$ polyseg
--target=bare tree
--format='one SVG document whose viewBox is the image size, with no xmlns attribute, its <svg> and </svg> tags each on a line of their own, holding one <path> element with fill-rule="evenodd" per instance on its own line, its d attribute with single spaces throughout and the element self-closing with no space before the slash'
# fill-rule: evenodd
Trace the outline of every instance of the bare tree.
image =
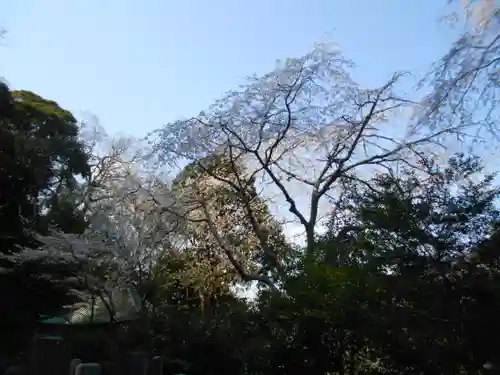
<svg viewBox="0 0 500 375">
<path fill-rule="evenodd" d="M 321 221 L 321 202 L 331 199 L 351 181 L 370 183 L 370 171 L 379 168 L 390 168 L 397 163 L 413 165 L 412 161 L 421 157 L 422 153 L 435 151 L 449 134 L 460 134 L 464 129 L 462 124 L 438 127 L 410 121 L 408 114 L 417 106 L 399 93 L 397 84 L 404 75 L 396 73 L 386 84 L 374 89 L 363 89 L 351 79 L 349 72 L 353 65 L 332 44 L 324 44 L 315 47 L 311 52 L 300 58 L 287 60 L 278 64 L 276 69 L 260 77 L 251 77 L 239 91 L 232 91 L 198 116 L 169 124 L 157 132 L 154 152 L 160 163 L 173 164 L 188 160 L 240 198 L 244 202 L 248 181 L 259 180 L 267 193 L 274 191 L 278 192 L 289 211 L 304 228 L 306 252 L 313 252 L 316 232 Z M 231 170 L 230 176 L 222 176 L 204 162 L 213 155 L 223 158 Z M 209 225 L 209 230 L 229 258 L 235 258 L 235 250 L 225 238 L 226 233 L 219 233 L 213 225 Z M 252 226 L 264 252 L 274 252 L 267 242 L 267 235 L 261 233 L 258 226 Z M 246 222 L 253 223 L 256 215 L 250 206 L 243 204 Z M 209 223 L 214 220 L 209 211 L 205 210 L 201 219 Z"/>
</svg>

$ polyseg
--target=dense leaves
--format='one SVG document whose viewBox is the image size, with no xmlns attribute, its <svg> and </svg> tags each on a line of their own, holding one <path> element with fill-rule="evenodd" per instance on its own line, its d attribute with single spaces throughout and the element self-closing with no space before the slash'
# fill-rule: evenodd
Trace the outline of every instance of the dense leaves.
<svg viewBox="0 0 500 375">
<path fill-rule="evenodd" d="M 85 177 L 89 171 L 86 154 L 79 140 L 77 123 L 71 113 L 61 108 L 54 102 L 27 91 L 11 91 L 3 83 L 0 87 L 1 112 L 0 117 L 0 216 L 2 224 L 0 230 L 0 253 L 4 255 L 19 251 L 19 247 L 37 247 L 37 242 L 30 233 L 48 230 L 48 224 L 62 225 L 68 228 L 68 224 L 75 224 L 69 229 L 79 231 L 85 225 L 83 218 L 77 214 L 77 207 L 65 204 L 63 198 L 65 192 L 75 187 L 77 175 Z M 23 325 L 30 326 L 41 312 L 57 311 L 63 302 L 66 290 L 60 288 L 50 279 L 39 279 L 36 270 L 25 265 L 18 267 L 3 257 L 0 261 L 2 269 L 0 287 L 2 298 L 2 309 L 0 319 L 4 325 L 15 332 L 22 330 Z M 9 344 L 9 335 L 6 330 L 4 343 Z"/>
<path fill-rule="evenodd" d="M 341 227 L 338 213 L 334 212 L 327 232 L 316 241 L 314 259 L 306 258 L 283 281 L 281 291 L 261 290 L 251 305 L 235 300 L 227 289 L 209 303 L 200 299 L 200 293 L 186 284 L 164 280 L 160 300 L 164 302 L 153 328 L 156 350 L 167 356 L 170 366 L 193 374 L 231 372 L 282 374 L 310 372 L 316 373 L 369 374 L 472 374 L 487 373 L 497 368 L 499 359 L 496 352 L 499 306 L 498 252 L 497 225 L 500 213 L 495 203 L 498 193 L 491 176 L 482 174 L 480 159 L 458 154 L 441 167 L 429 159 L 423 161 L 419 172 L 403 168 L 398 175 L 391 172 L 377 175 L 370 186 L 363 184 L 353 185 L 344 202 Z M 170 274 L 183 265 L 170 263 Z"/>
<path fill-rule="evenodd" d="M 380 308 L 383 317 L 373 326 L 378 334 L 371 337 L 377 342 L 375 347 L 384 348 L 385 354 L 381 358 L 389 358 L 400 372 L 437 373 L 477 373 L 485 363 L 498 365 L 498 357 L 489 345 L 497 340 L 491 333 L 496 323 L 489 314 L 498 312 L 498 273 L 492 260 L 498 257 L 498 249 L 494 256 L 490 251 L 488 258 L 480 255 L 487 239 L 498 230 L 500 215 L 495 200 L 499 195 L 498 187 L 492 186 L 493 176 L 477 174 L 482 170 L 476 158 L 458 155 L 450 159 L 447 166 L 439 167 L 427 160 L 422 166 L 425 175 L 403 169 L 398 177 L 391 173 L 377 176 L 372 185 L 352 194 L 352 221 L 358 225 L 359 231 L 345 235 L 335 230 L 335 218 L 331 224 L 332 233 L 325 236 L 324 261 L 334 267 L 354 267 L 377 277 L 380 289 L 386 291 L 377 298 L 377 304 L 368 310 L 375 311 Z M 355 249 L 347 259 L 338 257 L 335 247 L 339 245 Z M 489 244 L 498 248 L 498 243 Z"/>
<path fill-rule="evenodd" d="M 2 216 L 6 218 L 2 227 L 2 252 L 11 251 L 13 246 L 23 235 L 24 223 L 39 224 L 41 218 L 46 216 L 55 224 L 60 224 L 64 221 L 57 222 L 52 215 L 61 215 L 64 207 L 61 197 L 66 189 L 72 189 L 76 184 L 76 176 L 80 175 L 84 177 L 90 172 L 83 146 L 78 139 L 78 129 L 76 121 L 70 112 L 60 108 L 55 102 L 44 99 L 33 93 L 25 91 L 9 91 L 7 87 L 3 86 L 1 130 L 1 181 L 0 204 Z M 12 237 L 12 245 L 7 242 Z"/>
</svg>

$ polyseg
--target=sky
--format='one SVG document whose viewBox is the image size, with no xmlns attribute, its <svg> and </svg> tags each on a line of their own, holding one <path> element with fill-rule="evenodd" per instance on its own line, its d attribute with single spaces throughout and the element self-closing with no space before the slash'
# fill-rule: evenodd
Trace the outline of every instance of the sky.
<svg viewBox="0 0 500 375">
<path fill-rule="evenodd" d="M 158 0 L 133 1 L 129 0 L 72 0 L 1 0 L 0 5 L 0 24 L 7 32 L 0 48 L 0 75 L 15 89 L 26 89 L 56 101 L 79 117 L 89 112 L 97 116 L 101 125 L 110 133 L 121 133 L 140 137 L 168 122 L 197 114 L 225 92 L 243 83 L 245 77 L 254 73 L 261 74 L 272 69 L 277 59 L 300 56 L 308 52 L 315 42 L 332 39 L 339 43 L 346 56 L 357 62 L 355 76 L 361 84 L 369 86 L 383 83 L 395 70 L 407 70 L 422 73 L 448 48 L 453 37 L 450 29 L 436 21 L 445 13 L 446 0 L 295 0 L 213 1 L 191 0 L 178 1 Z"/>
</svg>

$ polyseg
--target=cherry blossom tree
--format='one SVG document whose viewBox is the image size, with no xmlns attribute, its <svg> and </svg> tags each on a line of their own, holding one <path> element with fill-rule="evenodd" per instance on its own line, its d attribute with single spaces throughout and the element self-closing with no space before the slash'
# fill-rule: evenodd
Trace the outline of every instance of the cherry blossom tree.
<svg viewBox="0 0 500 375">
<path fill-rule="evenodd" d="M 401 93 L 398 84 L 405 75 L 397 73 L 379 88 L 364 89 L 351 78 L 350 73 L 353 66 L 332 44 L 326 43 L 317 46 L 309 53 L 299 58 L 291 58 L 279 63 L 276 69 L 259 77 L 253 75 L 242 88 L 230 92 L 196 117 L 174 122 L 157 131 L 152 147 L 160 165 L 176 165 L 187 160 L 244 202 L 248 201 L 247 194 L 248 181 L 256 181 L 263 191 L 258 194 L 259 198 L 275 205 L 284 205 L 303 229 L 307 252 L 313 251 L 316 233 L 322 221 L 322 203 L 336 201 L 336 196 L 354 180 L 370 185 L 370 171 L 392 168 L 398 163 L 414 166 L 424 151 L 428 153 L 437 152 L 451 134 L 463 134 L 465 124 L 438 124 L 431 126 L 421 121 L 412 121 L 409 114 L 419 106 Z M 238 268 L 233 260 L 238 251 L 225 240 L 231 233 L 219 233 L 211 223 L 215 218 L 200 202 L 199 219 L 206 222 L 209 230 L 233 265 Z M 243 204 L 237 225 L 247 221 L 260 242 L 262 252 L 274 252 L 268 244 L 269 234 L 261 231 L 254 223 L 256 215 L 251 206 Z M 207 161 L 209 157 L 222 159 L 231 173 L 222 177 Z M 191 188 L 201 200 L 204 182 L 191 179 Z M 279 202 L 273 197 L 276 193 L 282 198 Z"/>
<path fill-rule="evenodd" d="M 88 227 L 82 234 L 67 234 L 55 226 L 47 235 L 36 234 L 36 241 L 41 245 L 35 249 L 24 249 L 10 259 L 17 265 L 36 264 L 38 270 L 44 270 L 45 277 L 58 279 L 60 283 L 67 285 L 70 294 L 76 294 L 87 303 L 94 303 L 93 299 L 98 299 L 105 308 L 111 320 L 115 314 L 114 300 L 117 290 L 132 289 L 143 298 L 149 288 L 154 264 L 160 257 L 170 234 L 177 224 L 167 217 L 150 197 L 154 195 L 168 195 L 168 186 L 162 183 L 158 177 L 150 174 L 144 161 L 140 142 L 130 138 L 111 138 L 101 130 L 88 128 L 83 131 L 90 158 L 90 174 L 75 191 L 77 204 L 87 221 Z M 62 275 L 57 275 L 54 271 L 60 269 L 66 272 Z"/>
<path fill-rule="evenodd" d="M 103 237 L 89 231 L 81 235 L 67 234 L 56 230 L 47 235 L 41 235 L 35 234 L 36 240 L 40 243 L 40 247 L 35 249 L 26 249 L 8 258 L 15 264 L 19 264 L 25 267 L 30 264 L 36 265 L 37 271 L 41 276 L 50 279 L 56 278 L 58 283 L 63 286 L 76 301 L 76 306 L 81 307 L 82 303 L 91 306 L 90 311 L 94 311 L 96 303 L 104 306 L 110 320 L 114 320 L 119 312 L 114 303 L 113 297 L 117 290 L 122 290 L 128 286 L 130 275 L 128 271 L 115 250 L 116 245 Z M 55 275 L 53 270 L 64 270 L 63 274 Z M 90 316 L 90 321 L 94 317 Z"/>
<path fill-rule="evenodd" d="M 154 268 L 157 262 L 172 246 L 171 242 L 175 240 L 173 236 L 178 225 L 178 220 L 159 208 L 156 199 L 168 200 L 170 189 L 164 178 L 146 162 L 147 149 L 139 140 L 128 137 L 110 137 L 101 128 L 87 133 L 88 144 L 91 148 L 91 175 L 84 185 L 82 196 L 82 202 L 89 224 L 89 233 L 98 235 L 105 241 L 114 243 L 114 258 L 120 260 L 122 273 L 128 278 L 128 283 L 133 286 L 143 299 L 147 298 L 154 276 Z"/>
<path fill-rule="evenodd" d="M 456 16 L 454 20 L 465 19 L 465 24 L 459 33 L 458 37 L 446 54 L 434 64 L 432 68 L 422 81 L 421 86 L 430 88 L 430 94 L 425 97 L 422 103 L 423 111 L 419 113 L 421 121 L 431 124 L 455 124 L 459 123 L 469 125 L 469 134 L 474 136 L 477 141 L 495 147 L 498 143 L 500 126 L 497 105 L 499 99 L 498 95 L 500 59 L 500 32 L 499 13 L 500 5 L 497 0 L 463 1 L 449 0 L 455 5 L 460 2 L 462 17 Z"/>
</svg>

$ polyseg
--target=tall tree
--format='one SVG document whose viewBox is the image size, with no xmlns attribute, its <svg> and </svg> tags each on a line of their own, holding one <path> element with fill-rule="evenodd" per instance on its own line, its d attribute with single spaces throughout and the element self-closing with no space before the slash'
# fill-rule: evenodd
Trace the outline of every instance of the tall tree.
<svg viewBox="0 0 500 375">
<path fill-rule="evenodd" d="M 337 193 L 345 188 L 348 181 L 369 181 L 373 170 L 391 167 L 396 162 L 412 164 L 421 157 L 423 150 L 432 151 L 449 135 L 462 132 L 462 124 L 442 124 L 438 127 L 412 122 L 401 116 L 402 111 L 413 108 L 414 104 L 398 92 L 398 83 L 403 76 L 397 73 L 383 86 L 372 89 L 362 89 L 350 76 L 351 62 L 344 58 L 340 52 L 329 44 L 324 44 L 302 57 L 281 62 L 274 70 L 260 77 L 252 77 L 240 91 L 233 91 L 194 118 L 169 124 L 159 131 L 155 151 L 161 162 L 174 163 L 181 160 L 198 163 L 211 155 L 220 155 L 230 163 L 244 165 L 244 176 L 236 178 L 241 172 L 236 167 L 233 178 L 219 181 L 221 184 L 234 190 L 241 200 L 245 197 L 239 181 L 257 180 L 265 187 L 264 194 L 258 194 L 263 198 L 277 194 L 282 200 L 274 202 L 285 206 L 305 232 L 306 252 L 313 252 L 317 228 L 321 224 L 326 201 L 336 199 Z M 251 224 L 253 214 L 248 208 L 244 219 Z M 261 247 L 262 252 L 273 252 L 264 242 Z"/>
<path fill-rule="evenodd" d="M 78 130 L 77 121 L 70 112 L 59 107 L 56 102 L 45 99 L 29 91 L 12 91 L 2 83 L 0 91 L 0 216 L 3 222 L 0 231 L 0 253 L 4 255 L 14 253 L 21 247 L 34 247 L 38 245 L 31 233 L 46 230 L 48 224 L 63 225 L 75 207 L 63 214 L 61 205 L 56 204 L 63 191 L 71 191 L 77 184 L 77 175 L 86 176 L 89 171 L 86 154 L 82 144 L 78 139 Z M 18 268 L 5 258 L 1 259 L 0 264 L 2 268 L 0 292 L 5 306 L 1 312 L 1 322 L 15 331 L 23 324 L 27 326 L 35 319 L 38 313 L 59 307 L 65 291 L 57 291 L 58 287 L 51 280 L 36 278 L 36 270 L 25 267 Z M 69 230 L 81 230 L 81 220 L 77 228 L 65 228 Z"/>
<path fill-rule="evenodd" d="M 1 146 L 1 156 L 0 165 L 2 170 L 0 183 L 2 187 L 0 199 L 1 214 L 7 223 L 2 228 L 2 252 L 13 250 L 7 241 L 19 241 L 26 223 L 37 225 L 42 217 L 50 213 L 60 193 L 75 188 L 77 184 L 76 175 L 85 177 L 89 172 L 88 158 L 78 137 L 77 121 L 70 112 L 61 108 L 54 102 L 27 91 L 11 91 L 4 85 L 2 89 Z M 52 224 L 61 224 L 59 221 Z"/>
<path fill-rule="evenodd" d="M 283 262 L 291 250 L 285 239 L 279 224 L 270 213 L 266 201 L 259 196 L 255 184 L 255 177 L 245 173 L 245 165 L 223 155 L 215 154 L 189 164 L 173 182 L 172 188 L 176 198 L 176 214 L 182 221 L 181 235 L 186 241 L 184 251 L 190 253 L 198 267 L 197 273 L 201 285 L 216 287 L 216 283 L 225 289 L 237 279 L 245 281 L 260 281 L 272 287 L 282 269 Z"/>
<path fill-rule="evenodd" d="M 500 213 L 496 205 L 500 190 L 494 183 L 494 175 L 483 175 L 479 158 L 459 154 L 451 158 L 447 166 L 440 166 L 428 158 L 421 164 L 428 177 L 424 178 L 413 171 L 404 168 L 399 175 L 388 173 L 377 176 L 370 185 L 353 186 L 344 217 L 337 214 L 333 217 L 320 260 L 333 267 L 350 270 L 354 269 L 363 270 L 362 275 L 368 275 L 379 291 L 376 299 L 371 299 L 363 321 L 372 323 L 364 330 L 385 366 L 396 368 L 396 373 L 483 373 L 485 364 L 497 368 L 499 357 L 490 344 L 498 340 L 492 333 L 497 328 L 498 294 L 498 261 L 500 254 L 489 242 L 497 238 Z M 379 318 L 373 321 L 375 311 Z"/>
</svg>

